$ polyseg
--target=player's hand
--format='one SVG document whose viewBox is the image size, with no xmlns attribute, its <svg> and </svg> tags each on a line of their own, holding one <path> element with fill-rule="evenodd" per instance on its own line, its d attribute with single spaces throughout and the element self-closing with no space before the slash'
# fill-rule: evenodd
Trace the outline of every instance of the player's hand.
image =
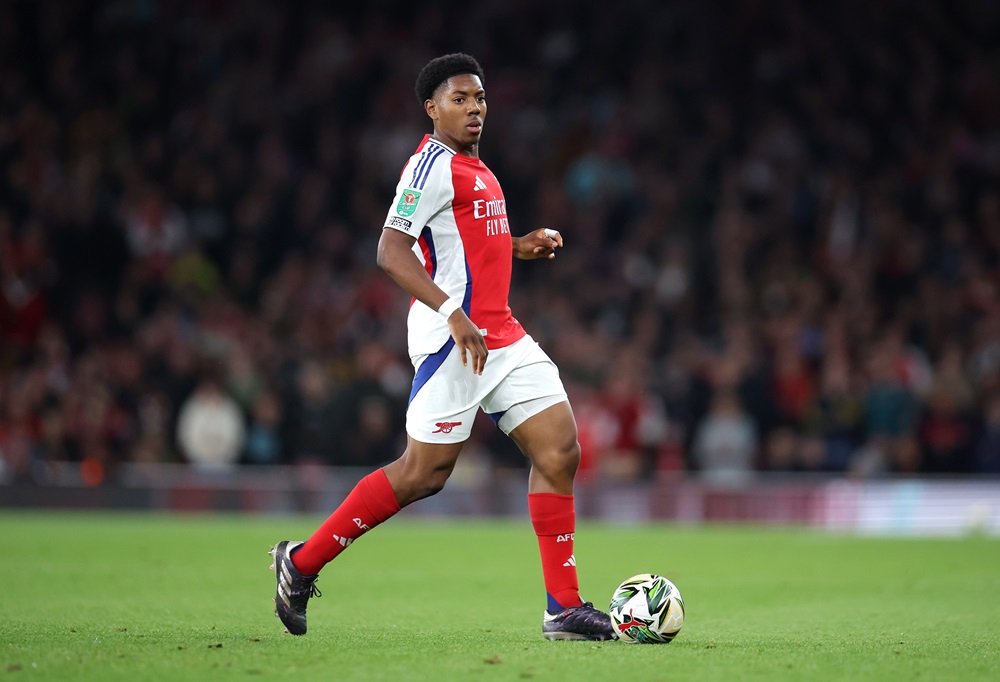
<svg viewBox="0 0 1000 682">
<path fill-rule="evenodd" d="M 527 260 L 542 258 L 555 259 L 555 249 L 563 246 L 563 240 L 561 234 L 556 230 L 541 228 L 519 238 L 513 240 L 514 255 L 518 258 Z"/>
<path fill-rule="evenodd" d="M 449 330 L 459 350 L 463 366 L 468 366 L 471 360 L 473 374 L 481 375 L 487 359 L 488 353 L 484 338 L 481 332 L 462 309 L 456 309 L 448 319 Z"/>
</svg>

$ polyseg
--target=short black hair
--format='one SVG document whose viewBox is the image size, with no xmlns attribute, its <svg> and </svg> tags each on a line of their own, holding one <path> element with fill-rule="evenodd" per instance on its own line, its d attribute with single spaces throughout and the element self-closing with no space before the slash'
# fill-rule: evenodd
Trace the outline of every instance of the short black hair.
<svg viewBox="0 0 1000 682">
<path fill-rule="evenodd" d="M 454 53 L 434 58 L 424 66 L 418 75 L 415 86 L 415 91 L 418 101 L 421 105 L 427 100 L 433 98 L 435 92 L 439 86 L 453 76 L 464 74 L 471 74 L 479 77 L 480 81 L 485 83 L 483 69 L 475 58 L 465 53 Z"/>
</svg>

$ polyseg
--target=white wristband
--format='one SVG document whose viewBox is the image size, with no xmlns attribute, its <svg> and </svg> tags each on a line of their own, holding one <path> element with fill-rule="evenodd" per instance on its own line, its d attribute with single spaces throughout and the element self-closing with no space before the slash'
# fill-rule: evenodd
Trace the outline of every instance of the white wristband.
<svg viewBox="0 0 1000 682">
<path fill-rule="evenodd" d="M 460 302 L 454 298 L 447 298 L 436 311 L 447 320 L 453 312 L 462 307 Z"/>
</svg>

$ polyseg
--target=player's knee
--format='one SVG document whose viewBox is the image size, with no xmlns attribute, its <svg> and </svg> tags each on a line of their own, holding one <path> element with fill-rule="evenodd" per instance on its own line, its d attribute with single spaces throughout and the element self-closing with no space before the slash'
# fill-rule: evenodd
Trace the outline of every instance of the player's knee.
<svg viewBox="0 0 1000 682">
<path fill-rule="evenodd" d="M 436 494 L 444 488 L 453 468 L 453 464 L 428 467 L 411 465 L 404 468 L 399 481 L 399 488 L 396 492 L 402 506 Z"/>
<path fill-rule="evenodd" d="M 581 457 L 581 446 L 575 437 L 568 443 L 560 450 L 560 460 L 563 470 L 571 477 L 575 475 L 580 463 Z"/>
<path fill-rule="evenodd" d="M 436 472 L 435 474 L 428 478 L 424 487 L 425 496 L 430 496 L 435 495 L 443 490 L 450 474 L 450 470 L 449 472 Z"/>
<path fill-rule="evenodd" d="M 574 437 L 536 458 L 533 463 L 549 480 L 572 480 L 575 476 L 580 463 L 581 449 L 578 441 Z"/>
<path fill-rule="evenodd" d="M 554 448 L 557 452 L 558 457 L 564 461 L 575 465 L 579 463 L 581 454 L 581 450 L 576 429 L 566 429 L 558 440 L 554 444 Z"/>
</svg>

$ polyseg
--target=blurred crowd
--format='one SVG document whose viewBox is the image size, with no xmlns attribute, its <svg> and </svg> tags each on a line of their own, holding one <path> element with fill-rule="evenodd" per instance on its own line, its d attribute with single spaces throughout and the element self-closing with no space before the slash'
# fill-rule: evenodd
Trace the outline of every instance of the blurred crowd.
<svg viewBox="0 0 1000 682">
<path fill-rule="evenodd" d="M 480 153 L 503 184 L 514 234 L 545 226 L 561 230 L 567 244 L 553 262 L 515 262 L 511 308 L 559 366 L 579 422 L 586 475 L 625 481 L 663 471 L 698 471 L 717 481 L 738 482 L 760 471 L 836 472 L 846 475 L 1000 473 L 1000 42 L 1000 5 L 982 0 L 848 0 L 836 3 L 621 0 L 613 10 L 597 2 L 363 3 L 116 0 L 87 2 L 10 0 L 0 8 L 0 480 L 46 481 L 47 462 L 79 462 L 86 481 L 100 483 L 122 463 L 191 462 L 202 467 L 310 463 L 374 466 L 399 456 L 411 373 L 405 342 L 406 295 L 375 266 L 375 248 L 401 166 L 430 127 L 412 91 L 416 73 L 425 61 L 444 52 L 469 51 L 484 65 L 490 108 Z M 499 467 L 524 465 L 515 448 L 486 420 L 468 448 Z"/>
</svg>

